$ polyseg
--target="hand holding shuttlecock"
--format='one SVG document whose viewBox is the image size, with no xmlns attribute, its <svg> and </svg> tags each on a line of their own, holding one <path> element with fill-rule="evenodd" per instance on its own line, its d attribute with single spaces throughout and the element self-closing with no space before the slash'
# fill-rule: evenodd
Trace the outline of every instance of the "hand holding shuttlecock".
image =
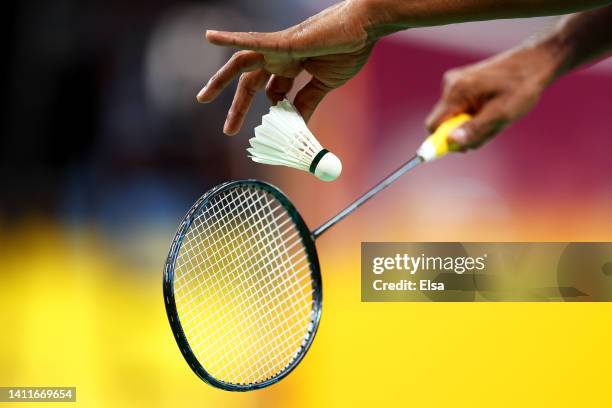
<svg viewBox="0 0 612 408">
<path fill-rule="evenodd" d="M 337 156 L 323 148 L 309 129 L 301 116 L 290 102 L 286 99 L 271 107 L 270 112 L 263 116 L 261 125 L 255 127 L 255 137 L 249 140 L 251 147 L 247 149 L 252 160 L 259 163 L 274 165 L 282 165 L 309 172 L 324 181 L 333 181 L 340 175 L 342 168 L 341 162 Z"/>
</svg>

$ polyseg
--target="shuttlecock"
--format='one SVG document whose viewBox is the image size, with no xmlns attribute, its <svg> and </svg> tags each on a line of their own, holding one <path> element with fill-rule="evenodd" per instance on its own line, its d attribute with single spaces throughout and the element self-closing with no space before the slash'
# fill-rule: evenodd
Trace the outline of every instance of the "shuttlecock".
<svg viewBox="0 0 612 408">
<path fill-rule="evenodd" d="M 338 157 L 321 146 L 291 102 L 286 99 L 271 107 L 270 112 L 263 116 L 261 125 L 255 127 L 255 137 L 249 140 L 251 147 L 247 149 L 252 160 L 259 163 L 274 165 L 282 165 L 313 173 L 316 177 L 324 181 L 334 181 L 340 174 L 343 167 Z"/>
</svg>

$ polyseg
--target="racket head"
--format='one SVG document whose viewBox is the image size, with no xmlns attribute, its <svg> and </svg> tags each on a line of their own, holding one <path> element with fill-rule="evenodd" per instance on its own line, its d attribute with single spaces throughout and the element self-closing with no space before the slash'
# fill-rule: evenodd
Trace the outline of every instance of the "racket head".
<svg viewBox="0 0 612 408">
<path fill-rule="evenodd" d="M 310 347 L 315 336 L 320 319 L 322 306 L 322 287 L 319 263 L 313 236 L 300 215 L 288 198 L 276 186 L 257 180 L 251 179 L 227 182 L 212 189 L 199 198 L 187 213 L 180 224 L 172 243 L 164 269 L 163 282 L 164 303 L 171 328 L 178 346 L 183 356 L 195 374 L 210 385 L 229 391 L 246 391 L 264 388 L 277 382 L 289 374 L 301 361 Z M 218 367 L 211 371 L 201 360 L 206 358 L 198 349 L 201 343 L 190 342 L 190 336 L 193 337 L 194 331 L 193 327 L 185 327 L 181 321 L 181 304 L 186 303 L 181 298 L 181 289 L 177 289 L 175 279 L 179 273 L 177 261 L 183 254 L 186 242 L 197 221 L 207 210 L 218 204 L 218 200 L 224 197 L 237 197 L 233 192 L 251 192 L 258 197 L 264 197 L 275 205 L 278 205 L 277 210 L 283 213 L 285 225 L 290 225 L 297 240 L 292 244 L 299 245 L 308 265 L 307 277 L 301 276 L 302 281 L 310 280 L 311 299 L 306 299 L 308 306 L 303 302 L 297 307 L 305 312 L 305 308 L 310 307 L 308 323 L 304 328 L 304 336 L 292 357 L 284 356 L 288 360 L 286 366 L 267 378 L 255 381 L 235 381 L 231 378 L 222 378 L 213 371 L 219 371 Z M 272 304 L 270 310 L 277 308 L 283 304 Z M 199 271 L 210 275 L 211 271 Z M 225 273 L 228 271 L 216 271 L 213 273 Z M 232 227 L 237 228 L 238 223 L 234 223 Z M 283 273 L 277 269 L 274 273 Z M 219 349 L 213 351 L 219 354 Z M 267 322 L 273 327 L 274 323 Z M 206 333 L 201 334 L 206 338 Z"/>
</svg>

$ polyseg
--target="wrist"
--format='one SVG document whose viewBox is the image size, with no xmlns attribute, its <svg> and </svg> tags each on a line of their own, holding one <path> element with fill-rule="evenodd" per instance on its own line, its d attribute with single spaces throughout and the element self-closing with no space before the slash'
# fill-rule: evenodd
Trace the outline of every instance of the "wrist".
<svg viewBox="0 0 612 408">
<path fill-rule="evenodd" d="M 541 69 L 542 80 L 545 82 L 545 86 L 549 84 L 564 73 L 567 69 L 567 65 L 571 54 L 571 48 L 569 45 L 558 33 L 554 34 L 542 39 L 532 46 L 540 56 L 542 68 Z"/>
<path fill-rule="evenodd" d="M 373 43 L 384 36 L 407 28 L 397 23 L 393 15 L 393 11 L 386 5 L 384 0 L 346 0 L 348 6 L 355 15 L 357 15 L 361 22 L 364 30 L 368 35 L 368 41 Z"/>
</svg>

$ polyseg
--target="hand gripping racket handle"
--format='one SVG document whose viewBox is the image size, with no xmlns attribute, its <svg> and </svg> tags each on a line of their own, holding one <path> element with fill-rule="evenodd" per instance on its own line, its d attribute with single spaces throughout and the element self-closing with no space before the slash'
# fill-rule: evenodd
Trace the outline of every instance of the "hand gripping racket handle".
<svg viewBox="0 0 612 408">
<path fill-rule="evenodd" d="M 388 186 L 404 174 L 424 161 L 430 161 L 443 156 L 454 149 L 450 146 L 449 148 L 447 137 L 450 132 L 471 118 L 469 114 L 460 114 L 444 122 L 437 128 L 435 132 L 426 139 L 417 151 L 416 156 L 401 166 L 381 181 L 335 216 L 314 230 L 312 232 L 313 239 L 317 238 L 335 224 L 350 214 L 356 209 Z"/>
<path fill-rule="evenodd" d="M 449 133 L 467 121 L 471 119 L 470 114 L 462 113 L 443 122 L 421 145 L 417 151 L 417 155 L 427 162 L 441 157 L 454 150 L 453 146 L 449 146 L 448 141 L 448 137 Z"/>
</svg>

